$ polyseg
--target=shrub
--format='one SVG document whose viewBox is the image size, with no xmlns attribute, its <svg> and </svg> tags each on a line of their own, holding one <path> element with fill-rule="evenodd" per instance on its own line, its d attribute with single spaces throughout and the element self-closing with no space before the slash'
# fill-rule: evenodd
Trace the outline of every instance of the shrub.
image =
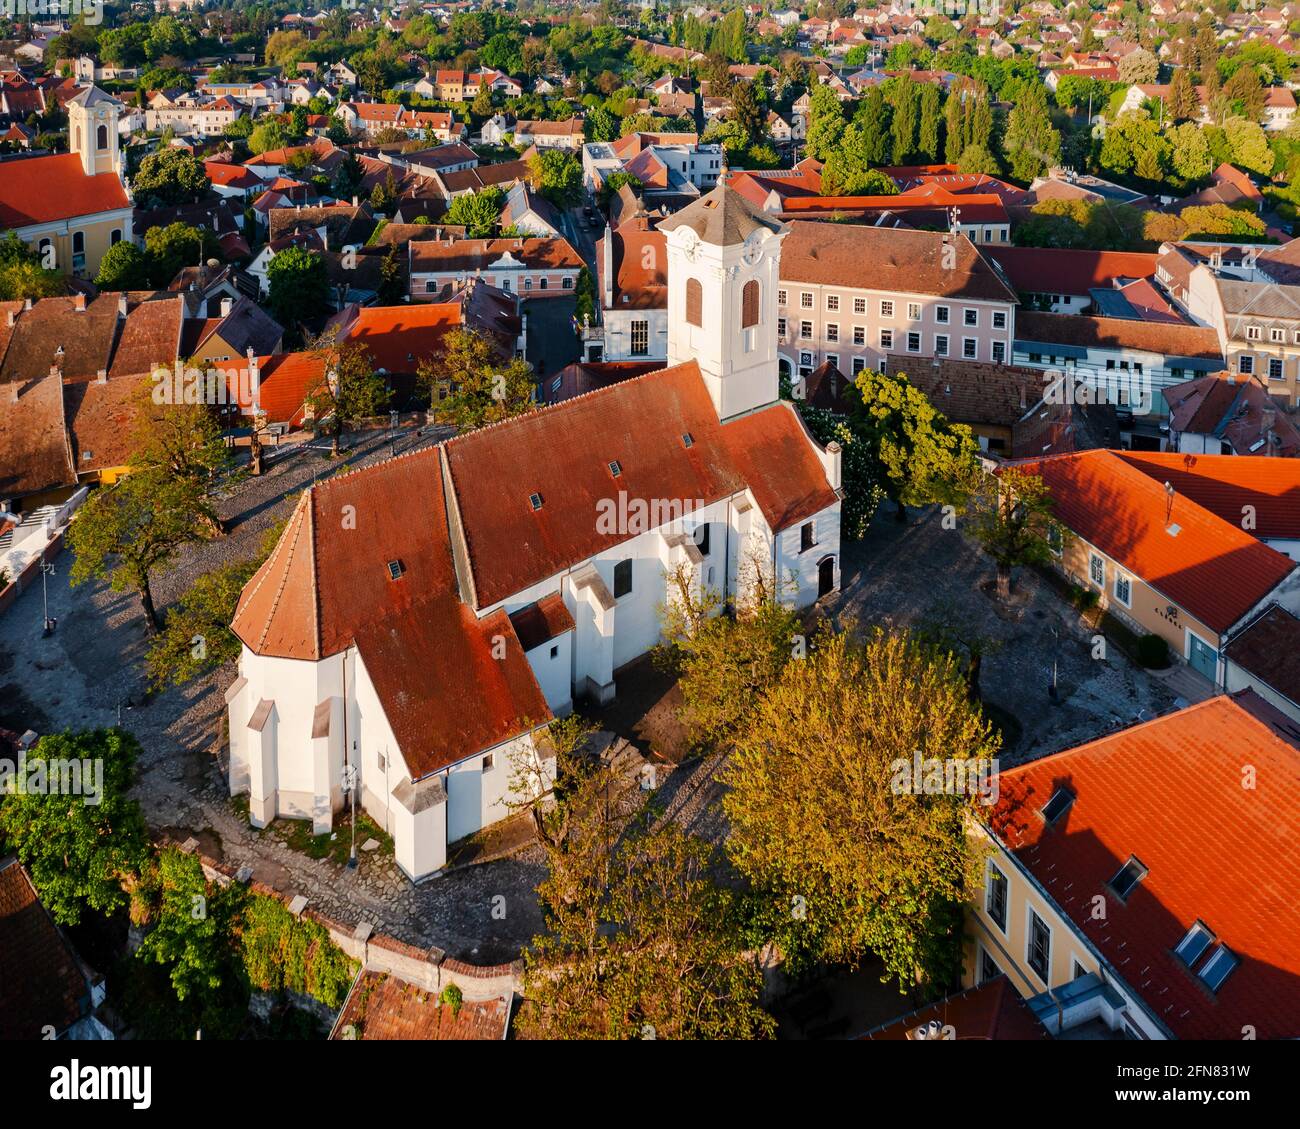
<svg viewBox="0 0 1300 1129">
<path fill-rule="evenodd" d="M 452 1010 L 454 1016 L 459 1014 L 463 1001 L 463 995 L 461 989 L 455 984 L 448 984 L 442 991 L 439 997 L 439 1003 L 444 1006 L 449 1006 Z"/>
<path fill-rule="evenodd" d="M 1169 646 L 1163 637 L 1153 634 L 1146 634 L 1139 638 L 1137 646 L 1138 660 L 1143 667 L 1151 669 L 1163 669 L 1169 667 Z"/>
</svg>

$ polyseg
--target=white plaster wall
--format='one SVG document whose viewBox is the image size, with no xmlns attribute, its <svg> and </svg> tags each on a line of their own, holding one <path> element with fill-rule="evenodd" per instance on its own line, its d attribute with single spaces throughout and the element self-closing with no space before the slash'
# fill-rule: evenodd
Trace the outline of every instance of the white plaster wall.
<svg viewBox="0 0 1300 1129">
<path fill-rule="evenodd" d="M 452 843 L 510 814 L 511 784 L 519 757 L 529 755 L 532 747 L 530 734 L 524 734 L 451 766 L 447 771 L 447 842 Z M 482 767 L 484 756 L 492 755 L 492 768 L 485 771 Z"/>
<path fill-rule="evenodd" d="M 776 569 L 781 582 L 793 581 L 793 588 L 784 595 L 799 607 L 809 606 L 817 600 L 819 563 L 828 556 L 835 557 L 835 587 L 840 585 L 840 503 L 836 502 L 833 506 L 821 511 L 808 520 L 813 524 L 814 544 L 808 551 L 800 552 L 802 522 L 783 531 L 777 536 Z"/>
<path fill-rule="evenodd" d="M 567 714 L 572 709 L 572 694 L 573 644 L 575 632 L 568 631 L 527 652 L 526 656 L 549 708 L 557 715 Z"/>
</svg>

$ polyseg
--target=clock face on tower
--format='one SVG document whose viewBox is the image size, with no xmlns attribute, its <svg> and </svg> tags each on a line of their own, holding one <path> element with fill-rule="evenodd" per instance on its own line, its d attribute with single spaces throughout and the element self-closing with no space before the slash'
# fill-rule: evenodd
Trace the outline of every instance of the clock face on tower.
<svg viewBox="0 0 1300 1129">
<path fill-rule="evenodd" d="M 697 233 L 691 228 L 687 227 L 684 231 L 684 238 L 683 249 L 686 256 L 690 261 L 695 261 L 698 257 L 700 249 L 700 239 Z"/>
<path fill-rule="evenodd" d="M 752 232 L 745 242 L 742 253 L 743 261 L 751 267 L 757 265 L 763 257 L 764 249 L 760 232 Z"/>
</svg>

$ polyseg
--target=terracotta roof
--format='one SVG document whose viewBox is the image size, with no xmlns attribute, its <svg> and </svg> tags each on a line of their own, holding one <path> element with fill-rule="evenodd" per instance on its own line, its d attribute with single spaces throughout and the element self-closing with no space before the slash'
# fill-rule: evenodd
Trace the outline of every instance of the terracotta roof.
<svg viewBox="0 0 1300 1129">
<path fill-rule="evenodd" d="M 1249 691 L 1219 698 L 1000 773 L 1000 797 L 988 822 L 1010 851 L 1175 1037 L 1187 1039 L 1239 1039 L 1248 1025 L 1260 1040 L 1300 1035 L 1300 905 L 1293 894 L 1300 884 L 1295 813 L 1300 807 L 1300 729 Z M 1241 961 L 1212 994 L 1173 951 L 1198 920 Z M 1132 856 L 1147 870 L 1124 902 L 1109 892 L 1108 883 Z M 1061 785 L 1073 792 L 1073 802 L 1050 829 L 1038 813 Z M 1253 788 L 1242 787 L 1242 765 L 1254 767 Z M 1098 893 L 1107 898 L 1104 918 L 1093 905 Z M 1193 966 L 1201 969 L 1213 946 Z"/>
<path fill-rule="evenodd" d="M 42 905 L 24 867 L 14 858 L 0 863 L 0 973 L 0 1040 L 38 1040 L 47 1026 L 61 1034 L 91 1011 L 90 983 L 71 946 Z"/>
<path fill-rule="evenodd" d="M 525 181 L 532 175 L 529 163 L 521 159 L 496 163 L 447 173 L 439 173 L 440 178 L 448 193 L 455 194 L 467 191 L 476 191 L 489 186 L 500 186 Z"/>
<path fill-rule="evenodd" d="M 1041 476 L 1051 492 L 1056 516 L 1081 539 L 1100 550 L 1213 631 L 1226 632 L 1266 596 L 1296 567 L 1293 562 L 1240 528 L 1240 508 L 1234 521 L 1225 520 L 1187 496 L 1177 495 L 1169 509 L 1162 476 L 1148 474 L 1129 453 L 1095 450 L 1018 463 L 1022 470 Z M 1240 456 L 1195 456 L 1196 460 L 1221 458 L 1236 459 Z M 1267 460 L 1280 466 L 1293 460 Z"/>
<path fill-rule="evenodd" d="M 1240 526 L 1246 504 L 1254 507 L 1255 535 L 1262 538 L 1300 539 L 1300 461 L 1251 455 L 1196 455 L 1162 452 L 1123 451 L 1117 454 L 1129 465 L 1161 483 L 1169 481 L 1179 493 L 1234 526 Z"/>
<path fill-rule="evenodd" d="M 148 374 L 112 378 L 103 382 L 91 380 L 65 384 L 63 389 L 64 409 L 77 474 L 127 466 L 133 449 L 132 434 L 140 409 L 142 387 L 153 387 Z"/>
<path fill-rule="evenodd" d="M 17 228 L 132 207 L 119 177 L 113 173 L 85 176 L 79 155 L 69 153 L 5 161 L 0 179 L 0 229 Z"/>
<path fill-rule="evenodd" d="M 554 378 L 543 386 L 542 392 L 547 403 L 557 403 L 663 368 L 663 362 L 655 360 L 639 362 L 573 362 L 558 372 Z M 556 388 L 555 381 L 560 383 Z"/>
<path fill-rule="evenodd" d="M 667 309 L 667 270 L 666 237 L 662 232 L 652 229 L 645 218 L 631 220 L 611 232 L 613 268 L 612 304 L 615 309 Z M 606 286 L 604 249 L 606 240 L 601 239 L 597 244 L 595 257 L 602 303 Z"/>
<path fill-rule="evenodd" d="M 128 374 L 148 373 L 157 365 L 170 366 L 177 357 L 186 310 L 184 298 L 177 293 L 142 302 L 130 309 L 123 325 L 108 373 L 110 378 Z"/>
<path fill-rule="evenodd" d="M 1015 302 L 1016 297 L 965 235 L 954 237 L 944 233 L 798 221 L 792 223 L 782 248 L 781 271 L 782 282 L 804 282 L 940 296 Z M 957 251 L 955 269 L 944 268 L 944 249 L 952 239 Z"/>
<path fill-rule="evenodd" d="M 771 528 L 780 531 L 833 504 L 836 500 L 801 422 L 788 404 L 778 404 L 722 425 L 694 361 L 643 376 L 449 440 L 446 447 L 465 533 L 478 607 L 487 607 L 627 539 L 625 534 L 598 532 L 597 506 L 624 491 L 629 499 L 676 499 L 684 505 L 718 500 L 749 486 Z M 614 481 L 606 465 L 616 459 L 623 465 L 620 478 Z M 544 500 L 541 509 L 533 510 L 528 499 L 536 492 Z M 694 444 L 687 449 L 680 436 L 690 432 Z"/>
<path fill-rule="evenodd" d="M 265 413 L 269 423 L 286 423 L 299 427 L 305 418 L 307 397 L 321 385 L 324 377 L 324 363 L 316 353 L 305 351 L 258 356 L 260 374 L 258 406 Z M 225 373 L 232 402 L 243 408 L 252 407 L 251 386 L 247 376 L 247 360 L 245 355 L 220 364 L 220 370 Z"/>
<path fill-rule="evenodd" d="M 954 1040 L 1036 1040 L 1050 1037 L 1004 974 L 980 985 L 949 996 L 865 1033 L 860 1039 L 876 1041 L 913 1040 L 915 1030 L 936 1021 L 943 1028 L 952 1028 Z"/>
<path fill-rule="evenodd" d="M 361 308 L 341 331 L 340 338 L 361 343 L 367 347 L 375 367 L 390 373 L 415 373 L 421 361 L 431 359 L 438 353 L 447 334 L 462 324 L 461 307 L 453 303 L 415 303 L 407 305 Z"/>
<path fill-rule="evenodd" d="M 432 448 L 326 481 L 305 493 L 275 551 L 244 589 L 231 629 L 253 650 L 262 655 L 315 660 L 356 644 L 414 780 L 517 735 L 551 717 L 508 617 L 501 611 L 480 619 L 458 599 L 443 496 L 440 448 Z M 414 511 L 393 503 L 396 498 L 421 498 Z M 339 514 L 355 514 L 355 528 L 347 528 Z M 395 561 L 400 573 L 394 580 L 389 566 Z"/>
<path fill-rule="evenodd" d="M 491 269 L 493 263 L 508 254 L 531 270 L 579 270 L 584 262 L 564 238 L 525 237 L 519 238 L 428 240 L 410 244 L 410 273 L 470 273 Z"/>
<path fill-rule="evenodd" d="M 1236 454 L 1245 455 L 1253 452 L 1262 455 L 1293 457 L 1300 455 L 1300 435 L 1286 412 L 1258 378 L 1224 371 L 1163 389 L 1163 394 L 1170 409 L 1170 427 L 1173 432 L 1211 435 L 1229 443 Z"/>
<path fill-rule="evenodd" d="M 902 357 L 897 361 L 895 372 L 905 376 L 926 394 L 936 408 L 954 422 L 1012 427 L 1042 400 L 1047 384 L 1044 371 L 1035 368 L 968 361 L 950 358 L 935 361 Z"/>
<path fill-rule="evenodd" d="M 33 303 L 32 309 L 19 313 L 0 367 L 0 381 L 28 380 L 48 373 L 52 367 L 58 367 L 65 377 L 74 378 L 95 375 L 110 368 L 118 327 L 119 300 L 117 294 L 103 294 L 89 302 L 77 297 L 46 298 Z"/>
<path fill-rule="evenodd" d="M 560 594 L 554 593 L 511 614 L 510 620 L 525 652 L 530 651 L 565 633 L 575 629 L 575 623 Z"/>
<path fill-rule="evenodd" d="M 1217 332 L 1212 328 L 1186 324 L 1175 324 L 1108 317 L 1049 313 L 1021 310 L 1016 315 L 1015 332 L 1017 344 L 1024 342 L 1085 348 L 1132 349 L 1165 356 L 1222 361 L 1222 353 Z"/>
<path fill-rule="evenodd" d="M 688 225 L 704 242 L 718 246 L 728 246 L 743 242 L 754 231 L 766 229 L 771 232 L 782 232 L 785 226 L 776 218 L 763 212 L 737 191 L 725 184 L 721 184 L 706 195 L 657 224 L 659 231 L 669 232 Z"/>
<path fill-rule="evenodd" d="M 986 255 L 1004 270 L 1016 290 L 1025 293 L 1058 293 L 1085 296 L 1095 287 L 1110 287 L 1117 278 L 1145 278 L 1154 275 L 1158 256 L 1154 254 L 1047 248 L 999 246 L 986 249 Z"/>
<path fill-rule="evenodd" d="M 346 1033 L 350 1027 L 360 1040 L 504 1040 L 509 1022 L 510 1000 L 504 997 L 485 1001 L 465 1000 L 458 1011 L 439 1002 L 438 994 L 408 983 L 385 973 L 366 971 L 356 981 L 336 1022 L 332 1039 L 351 1037 Z"/>
<path fill-rule="evenodd" d="M 1300 707 L 1300 619 L 1279 604 L 1272 604 L 1224 648 L 1224 655 L 1231 661 L 1270 688 Z"/>
<path fill-rule="evenodd" d="M 0 498 L 20 497 L 75 482 L 76 474 L 64 422 L 61 378 L 48 372 L 28 380 L 0 384 Z M 20 395 L 16 404 L 11 400 L 15 384 Z"/>
</svg>

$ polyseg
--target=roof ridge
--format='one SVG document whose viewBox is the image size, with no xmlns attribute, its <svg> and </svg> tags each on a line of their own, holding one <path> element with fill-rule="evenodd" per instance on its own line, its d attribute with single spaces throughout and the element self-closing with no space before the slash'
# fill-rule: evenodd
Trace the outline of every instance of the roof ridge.
<svg viewBox="0 0 1300 1129">
<path fill-rule="evenodd" d="M 554 411 L 613 391 L 618 388 L 672 371 L 682 370 L 689 365 L 695 365 L 698 371 L 698 361 L 691 360 L 674 365 L 667 365 L 628 378 L 619 382 L 585 392 L 552 404 L 541 404 L 533 411 L 509 417 L 451 437 L 443 441 L 448 448 L 474 436 L 483 434 L 519 420 Z M 581 360 L 572 364 L 582 365 Z"/>
</svg>

